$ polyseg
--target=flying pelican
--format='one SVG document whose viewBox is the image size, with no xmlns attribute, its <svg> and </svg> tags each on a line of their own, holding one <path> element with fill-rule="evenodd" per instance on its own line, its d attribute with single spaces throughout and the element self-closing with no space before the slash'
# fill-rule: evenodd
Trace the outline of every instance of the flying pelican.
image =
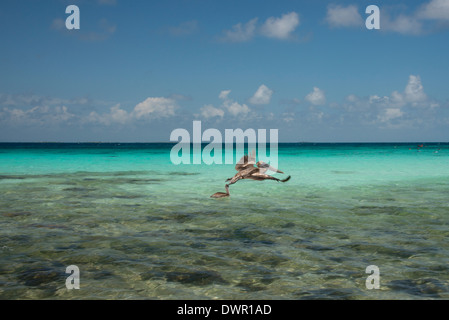
<svg viewBox="0 0 449 320">
<path fill-rule="evenodd" d="M 226 180 L 227 184 L 225 185 L 226 193 L 218 192 L 212 195 L 211 194 L 211 198 L 221 198 L 230 196 L 229 189 L 229 185 L 233 184 L 241 179 L 264 180 L 275 180 L 279 182 L 285 182 L 289 180 L 291 176 L 290 175 L 286 178 L 282 180 L 265 173 L 269 170 L 274 172 L 285 173 L 273 167 L 268 164 L 261 161 L 255 162 L 255 153 L 254 149 L 250 155 L 244 155 L 237 164 L 235 168 L 238 172 L 233 177 Z M 256 164 L 256 166 L 253 165 Z"/>
</svg>

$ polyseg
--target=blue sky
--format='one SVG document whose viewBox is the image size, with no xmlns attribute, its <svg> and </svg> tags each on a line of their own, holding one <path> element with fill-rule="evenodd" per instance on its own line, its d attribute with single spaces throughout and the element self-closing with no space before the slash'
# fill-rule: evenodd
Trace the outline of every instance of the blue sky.
<svg viewBox="0 0 449 320">
<path fill-rule="evenodd" d="M 171 131 L 176 128 L 192 129 L 192 120 L 201 120 L 203 128 L 232 129 L 279 129 L 279 141 L 351 142 L 400 141 L 449 141 L 449 0 L 403 1 L 201 1 L 48 0 L 44 1 L 2 0 L 0 6 L 0 141 L 85 141 L 124 142 L 169 141 Z M 380 8 L 380 30 L 369 30 L 365 27 L 366 7 L 373 4 Z M 67 30 L 65 8 L 73 3 L 80 8 L 80 30 Z"/>
</svg>

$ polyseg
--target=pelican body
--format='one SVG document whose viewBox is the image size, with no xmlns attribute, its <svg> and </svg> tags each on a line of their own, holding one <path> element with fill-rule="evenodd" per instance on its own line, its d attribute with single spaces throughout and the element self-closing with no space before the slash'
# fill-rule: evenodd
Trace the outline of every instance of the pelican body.
<svg viewBox="0 0 449 320">
<path fill-rule="evenodd" d="M 233 184 L 242 179 L 263 180 L 274 180 L 280 182 L 285 182 L 289 180 L 290 176 L 282 180 L 265 173 L 269 170 L 274 172 L 285 173 L 261 161 L 255 162 L 255 151 L 253 150 L 251 155 L 244 155 L 234 168 L 238 171 L 232 178 L 229 178 L 226 180 L 227 184 L 225 185 L 226 193 L 220 192 L 211 195 L 211 198 L 221 198 L 230 196 L 229 190 L 229 186 Z M 256 164 L 256 166 L 253 165 Z"/>
</svg>

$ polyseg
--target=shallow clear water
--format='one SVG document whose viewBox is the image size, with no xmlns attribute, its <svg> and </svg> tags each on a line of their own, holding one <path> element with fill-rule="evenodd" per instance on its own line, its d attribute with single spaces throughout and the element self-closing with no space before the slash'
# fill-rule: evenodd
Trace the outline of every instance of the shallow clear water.
<svg viewBox="0 0 449 320">
<path fill-rule="evenodd" d="M 210 199 L 210 194 L 224 190 L 224 180 L 236 174 L 233 165 L 173 165 L 170 161 L 171 144 L 0 144 L 0 298 L 5 299 L 449 299 L 449 144 L 425 144 L 421 149 L 414 144 L 279 144 L 278 167 L 293 178 L 286 183 L 244 180 L 232 185 L 230 198 Z M 80 268 L 80 290 L 67 290 L 65 268 L 74 264 Z M 365 284 L 368 275 L 365 270 L 368 265 L 377 265 L 380 271 L 380 289 L 367 290 Z"/>
</svg>

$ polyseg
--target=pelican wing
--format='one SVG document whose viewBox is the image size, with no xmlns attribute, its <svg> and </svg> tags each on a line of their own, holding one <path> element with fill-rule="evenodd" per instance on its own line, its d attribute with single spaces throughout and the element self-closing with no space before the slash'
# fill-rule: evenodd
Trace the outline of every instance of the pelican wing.
<svg viewBox="0 0 449 320">
<path fill-rule="evenodd" d="M 244 169 L 248 167 L 248 155 L 244 155 L 237 163 L 235 167 L 236 170 L 239 171 Z"/>
<path fill-rule="evenodd" d="M 257 164 L 258 169 L 259 167 L 259 173 L 264 174 L 269 170 L 274 172 L 283 173 L 283 172 L 274 167 L 264 162 L 260 161 Z"/>
<path fill-rule="evenodd" d="M 256 162 L 255 163 L 256 158 L 256 154 L 254 148 L 249 155 L 248 161 L 249 163 L 254 165 Z"/>
<path fill-rule="evenodd" d="M 244 155 L 237 163 L 235 167 L 236 170 L 238 171 L 248 168 L 249 166 L 253 166 L 255 163 L 256 154 L 255 156 L 255 150 L 252 150 L 251 154 L 247 155 Z"/>
</svg>

